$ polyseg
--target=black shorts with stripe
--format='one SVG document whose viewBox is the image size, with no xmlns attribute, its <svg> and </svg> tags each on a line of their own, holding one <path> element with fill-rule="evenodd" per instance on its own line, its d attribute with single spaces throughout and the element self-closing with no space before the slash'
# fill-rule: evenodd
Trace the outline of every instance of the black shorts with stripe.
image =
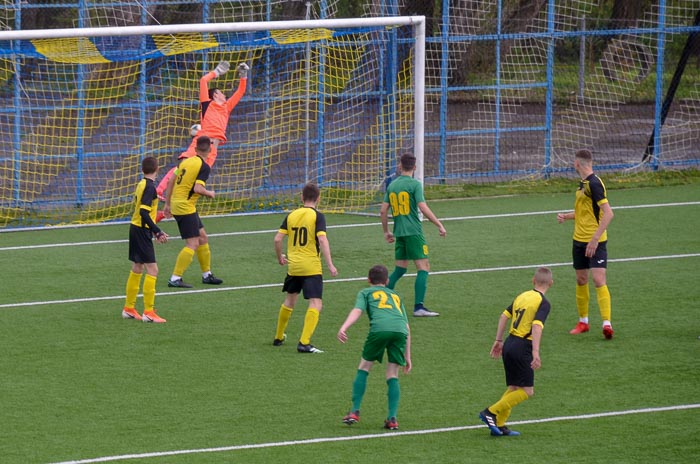
<svg viewBox="0 0 700 464">
<path fill-rule="evenodd" d="M 532 358 L 532 341 L 512 335 L 507 337 L 504 343 L 502 357 L 505 371 L 506 383 L 507 386 L 534 387 L 534 371 L 531 366 Z"/>
<path fill-rule="evenodd" d="M 323 282 L 322 275 L 303 276 L 293 276 L 287 275 L 284 282 L 283 288 L 283 292 L 295 294 L 303 292 L 303 296 L 305 299 L 316 298 L 322 299 L 323 287 Z"/>
<path fill-rule="evenodd" d="M 574 269 L 578 270 L 594 268 L 606 268 L 608 259 L 607 248 L 607 241 L 603 242 L 599 242 L 595 254 L 590 258 L 586 257 L 585 255 L 587 244 L 586 242 L 573 241 L 572 255 L 573 257 L 573 265 Z"/>
<path fill-rule="evenodd" d="M 133 224 L 130 224 L 129 237 L 129 260 L 135 263 L 156 263 L 155 251 L 152 239 L 152 233 L 150 229 L 139 227 Z"/>
</svg>

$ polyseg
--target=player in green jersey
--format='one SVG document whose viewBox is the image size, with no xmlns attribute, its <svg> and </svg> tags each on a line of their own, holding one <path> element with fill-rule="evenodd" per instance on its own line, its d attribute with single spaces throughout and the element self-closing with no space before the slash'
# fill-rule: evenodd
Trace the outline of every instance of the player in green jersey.
<svg viewBox="0 0 700 464">
<path fill-rule="evenodd" d="M 440 236 L 444 237 L 446 233 L 445 228 L 428 206 L 424 197 L 422 184 L 412 176 L 416 168 L 416 158 L 411 155 L 403 155 L 400 160 L 400 175 L 388 185 L 380 211 L 381 222 L 385 238 L 388 243 L 395 243 L 395 268 L 389 279 L 388 288 L 393 289 L 400 278 L 406 273 L 409 260 L 413 260 L 417 269 L 417 275 L 414 286 L 415 300 L 413 316 L 418 317 L 426 317 L 439 316 L 439 313 L 427 309 L 424 305 L 424 300 L 427 290 L 428 275 L 430 270 L 428 255 L 428 246 L 424 236 L 420 216 L 420 212 L 438 228 Z M 388 231 L 388 212 L 391 208 L 394 224 L 393 233 Z"/>
<path fill-rule="evenodd" d="M 366 389 L 367 377 L 375 361 L 382 362 L 385 351 L 387 355 L 386 379 L 388 390 L 388 414 L 384 424 L 385 429 L 398 430 L 397 415 L 400 397 L 400 389 L 398 376 L 399 366 L 403 366 L 404 373 L 409 373 L 412 367 L 411 358 L 411 336 L 406 312 L 399 296 L 386 286 L 389 281 L 387 268 L 381 264 L 370 268 L 368 277 L 369 287 L 358 292 L 354 306 L 339 330 L 337 337 L 342 344 L 348 340 L 347 330 L 360 318 L 363 313 L 367 313 L 370 323 L 370 330 L 365 342 L 361 358 L 352 389 L 352 410 L 343 418 L 343 422 L 350 425 L 359 421 L 360 407 Z"/>
</svg>

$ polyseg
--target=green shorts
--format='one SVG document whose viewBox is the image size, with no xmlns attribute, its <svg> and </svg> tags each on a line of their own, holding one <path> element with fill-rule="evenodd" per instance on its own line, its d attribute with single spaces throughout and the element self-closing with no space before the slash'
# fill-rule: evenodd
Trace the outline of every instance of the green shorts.
<svg viewBox="0 0 700 464">
<path fill-rule="evenodd" d="M 428 259 L 428 247 L 423 235 L 412 235 L 408 236 L 396 237 L 395 242 L 395 260 L 407 260 Z"/>
<path fill-rule="evenodd" d="M 405 354 L 407 335 L 399 332 L 370 332 L 365 342 L 362 354 L 363 359 L 369 361 L 375 361 L 382 362 L 384 353 L 386 350 L 388 362 L 397 364 L 401 366 L 406 366 Z"/>
</svg>

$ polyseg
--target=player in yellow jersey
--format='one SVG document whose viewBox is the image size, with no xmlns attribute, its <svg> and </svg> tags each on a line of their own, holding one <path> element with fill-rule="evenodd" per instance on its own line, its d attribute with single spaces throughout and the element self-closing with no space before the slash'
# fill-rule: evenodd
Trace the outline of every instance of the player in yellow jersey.
<svg viewBox="0 0 700 464">
<path fill-rule="evenodd" d="M 210 168 L 205 159 L 211 150 L 211 139 L 207 136 L 199 136 L 197 140 L 196 150 L 197 156 L 181 160 L 176 172 L 170 180 L 166 193 L 165 215 L 176 219 L 179 231 L 186 244 L 178 255 L 174 270 L 168 283 L 168 287 L 189 288 L 193 286 L 183 281 L 182 276 L 191 263 L 196 253 L 199 259 L 202 270 L 202 283 L 220 284 L 222 281 L 213 276 L 210 269 L 211 259 L 207 235 L 196 209 L 196 203 L 200 196 L 215 198 L 215 192 L 206 188 L 206 182 L 210 174 Z"/>
<path fill-rule="evenodd" d="M 315 184 L 306 184 L 302 191 L 303 206 L 289 213 L 283 221 L 274 239 L 274 247 L 279 265 L 288 265 L 287 273 L 282 290 L 287 294 L 279 310 L 277 327 L 273 346 L 281 346 L 286 338 L 285 331 L 300 292 L 309 302 L 300 339 L 296 350 L 301 353 L 322 353 L 323 351 L 313 346 L 310 340 L 316 328 L 322 308 L 323 279 L 320 254 L 322 253 L 332 277 L 338 273 L 332 261 L 330 247 L 327 237 L 325 216 L 316 209 L 320 199 L 320 190 Z M 283 254 L 285 237 L 287 244 L 287 255 Z"/>
<path fill-rule="evenodd" d="M 611 299 L 606 280 L 607 254 L 607 229 L 614 216 L 613 212 L 607 197 L 606 189 L 602 181 L 593 171 L 592 153 L 588 150 L 579 150 L 575 155 L 574 166 L 581 179 L 576 195 L 574 211 L 556 214 L 559 223 L 574 219 L 573 250 L 572 248 L 573 264 L 576 274 L 576 302 L 579 319 L 578 323 L 569 333 L 578 334 L 589 331 L 589 272 L 593 280 L 602 321 L 602 331 L 605 339 L 612 339 L 614 333 L 611 323 Z"/>
<path fill-rule="evenodd" d="M 489 428 L 492 436 L 518 436 L 519 432 L 511 430 L 505 425 L 513 407 L 534 395 L 534 370 L 541 368 L 540 344 L 545 321 L 550 311 L 550 304 L 544 295 L 553 283 L 551 270 L 541 266 L 535 273 L 533 279 L 534 289 L 519 294 L 500 316 L 495 339 L 490 351 L 491 358 L 501 358 L 504 366 L 507 389 L 499 400 L 479 413 L 479 417 Z M 509 319 L 511 322 L 508 337 L 504 341 L 503 336 Z"/>
<path fill-rule="evenodd" d="M 164 323 L 166 320 L 158 316 L 154 307 L 155 295 L 155 287 L 158 271 L 152 237 L 159 243 L 166 243 L 168 238 L 167 234 L 159 229 L 155 223 L 158 201 L 155 185 L 155 180 L 158 170 L 158 161 L 152 157 L 145 157 L 142 162 L 143 179 L 137 184 L 135 191 L 134 211 L 131 220 L 129 234 L 129 260 L 133 262 L 126 286 L 126 299 L 122 314 L 122 318 L 141 320 L 148 322 Z M 144 312 L 142 317 L 135 309 L 135 305 L 144 268 L 146 272 L 143 288 Z"/>
</svg>

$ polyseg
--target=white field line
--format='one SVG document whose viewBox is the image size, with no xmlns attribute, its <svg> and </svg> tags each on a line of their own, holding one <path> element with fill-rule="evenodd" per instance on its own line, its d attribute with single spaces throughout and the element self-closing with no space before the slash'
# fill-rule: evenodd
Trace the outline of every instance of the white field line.
<svg viewBox="0 0 700 464">
<path fill-rule="evenodd" d="M 435 271 L 431 271 L 431 275 L 442 275 L 504 271 L 524 269 L 535 269 L 542 266 L 553 267 L 571 266 L 571 262 L 563 263 L 545 263 L 496 267 Z M 0 309 L 4 309 L 48 305 L 67 304 L 111 300 L 122 300 L 125 295 L 121 295 L 72 299 L 0 304 Z M 187 294 L 203 293 L 227 291 L 235 291 L 279 287 L 281 283 L 269 283 L 253 285 L 230 287 L 223 286 L 209 289 L 177 290 L 155 294 L 159 297 Z M 654 260 L 692 258 L 700 257 L 700 253 L 690 253 L 688 254 L 679 254 L 626 258 L 610 259 L 608 263 L 623 262 L 646 261 Z M 366 281 L 366 277 L 359 277 L 355 278 L 333 279 L 324 279 L 324 284 Z M 416 276 L 416 273 L 406 273 L 407 277 Z M 141 298 L 142 294 L 137 295 Z"/>
<path fill-rule="evenodd" d="M 477 425 L 470 425 L 419 430 L 337 437 L 316 438 L 312 439 L 240 445 L 210 448 L 179 450 L 110 456 L 87 459 L 57 462 L 52 464 L 87 464 L 128 460 L 192 454 L 197 454 L 267 448 L 306 445 L 323 443 L 388 438 L 416 435 L 421 435 L 479 429 L 484 429 L 486 425 L 481 424 Z M 638 414 L 658 413 L 672 411 L 696 409 L 700 408 L 700 403 L 673 406 L 637 409 L 556 417 L 509 422 L 509 425 L 522 425 L 575 420 L 582 420 Z"/>
<path fill-rule="evenodd" d="M 120 243 L 127 243 L 128 239 L 95 241 L 68 243 L 59 243 L 35 245 L 0 247 L 0 252 L 5 251 L 46 248 L 76 246 L 83 246 Z M 442 218 L 441 221 L 458 221 L 484 219 L 503 218 L 544 215 L 554 215 L 561 212 L 561 210 L 554 210 L 550 211 L 545 211 L 514 213 L 509 213 L 469 216 Z M 681 202 L 677 203 L 666 203 L 639 205 L 619 206 L 615 206 L 614 210 L 623 209 L 632 209 L 700 205 L 700 202 Z M 208 234 L 209 237 L 218 237 L 244 235 L 269 234 L 277 233 L 277 229 L 269 230 L 231 232 L 212 234 Z M 373 227 L 380 226 L 382 223 L 361 223 L 357 224 L 329 225 L 328 229 L 342 229 L 356 227 Z M 39 230 L 48 231 L 52 229 L 48 227 Z"/>
</svg>

